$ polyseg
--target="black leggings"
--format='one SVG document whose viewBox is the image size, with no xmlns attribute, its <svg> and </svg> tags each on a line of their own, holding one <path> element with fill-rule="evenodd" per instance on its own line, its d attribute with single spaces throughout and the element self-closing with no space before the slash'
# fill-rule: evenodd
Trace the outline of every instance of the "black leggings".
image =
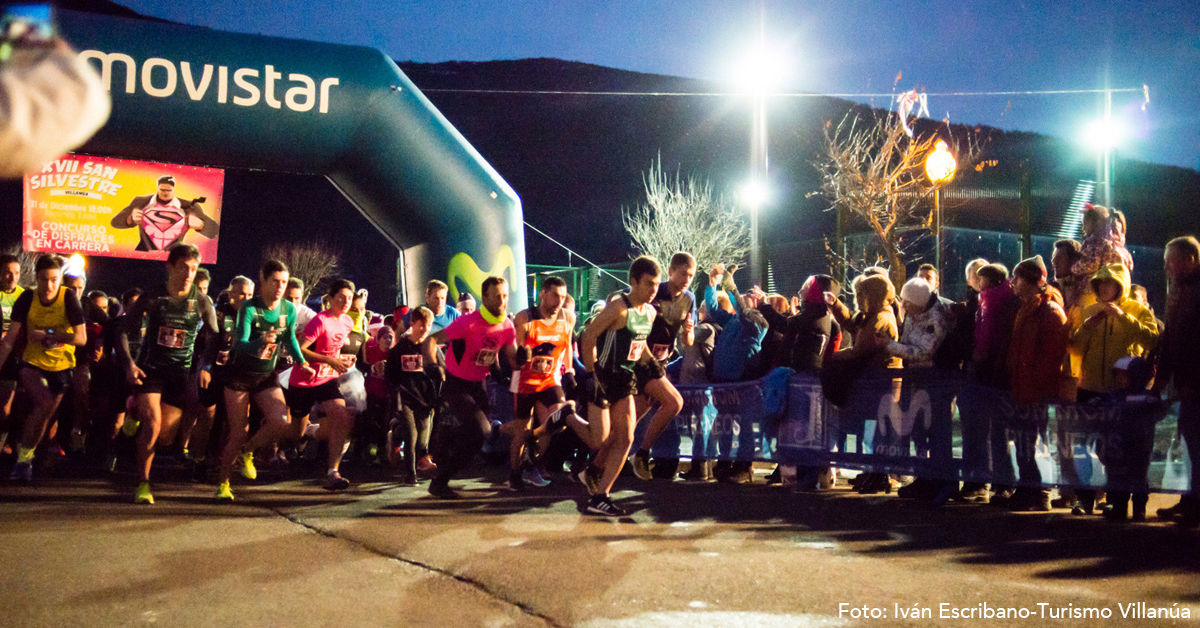
<svg viewBox="0 0 1200 628">
<path fill-rule="evenodd" d="M 403 449 L 406 475 L 415 478 L 417 456 L 427 454 L 420 446 L 421 433 L 428 434 L 433 415 L 433 409 L 415 407 L 401 402 L 397 396 L 397 411 L 390 424 L 390 428 L 394 435 L 394 442 L 403 442 Z"/>
<path fill-rule="evenodd" d="M 438 475 L 435 481 L 442 484 L 446 483 L 458 473 L 470 466 L 491 433 L 491 424 L 487 414 L 488 406 L 487 391 L 483 382 L 473 382 L 448 375 L 442 391 L 442 399 L 448 408 L 442 416 L 443 423 L 438 427 L 443 451 L 438 460 Z"/>
</svg>

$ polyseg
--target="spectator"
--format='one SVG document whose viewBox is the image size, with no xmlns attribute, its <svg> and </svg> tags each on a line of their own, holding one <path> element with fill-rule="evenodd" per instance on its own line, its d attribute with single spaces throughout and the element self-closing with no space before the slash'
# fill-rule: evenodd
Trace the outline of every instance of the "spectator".
<svg viewBox="0 0 1200 628">
<path fill-rule="evenodd" d="M 840 349 L 842 337 L 841 327 L 832 315 L 830 301 L 836 302 L 836 294 L 841 288 L 833 278 L 827 275 L 817 275 L 807 278 L 799 293 L 800 303 L 799 313 L 787 320 L 781 352 L 785 360 L 784 365 L 800 372 L 816 373 L 821 369 L 825 359 Z"/>
<path fill-rule="evenodd" d="M 887 342 L 898 338 L 898 327 L 890 305 L 896 300 L 893 284 L 883 275 L 861 275 L 854 283 L 855 298 L 858 311 L 846 324 L 854 333 L 851 346 L 834 353 L 822 370 L 822 386 L 825 396 L 832 402 L 840 406 L 860 400 L 862 396 L 852 397 L 851 390 L 863 372 L 891 368 L 900 369 L 901 359 L 888 355 Z M 854 488 L 861 493 L 891 492 L 892 484 L 886 473 L 871 472 L 860 475 Z M 864 424 L 845 420 L 837 444 L 841 449 L 850 434 L 855 434 L 859 453 L 864 453 Z M 899 399 L 899 380 L 895 380 L 895 398 Z M 864 416 L 861 412 L 851 411 L 842 416 Z"/>
<path fill-rule="evenodd" d="M 1064 301 L 1064 306 L 1068 313 L 1079 304 L 1082 292 L 1086 292 L 1087 288 L 1075 276 L 1072 271 L 1073 266 L 1082 259 L 1081 246 L 1079 242 L 1069 239 L 1064 239 L 1054 242 L 1054 251 L 1051 258 L 1051 265 L 1054 271 L 1054 281 L 1050 284 L 1062 294 Z"/>
<path fill-rule="evenodd" d="M 1168 383 L 1172 384 L 1180 403 L 1178 420 L 1179 432 L 1191 452 L 1200 452 L 1200 243 L 1193 236 L 1172 239 L 1167 245 L 1164 254 L 1164 265 L 1170 284 L 1166 322 L 1166 334 L 1161 345 L 1154 391 L 1158 394 Z M 1197 527 L 1200 523 L 1200 464 L 1192 463 L 1189 493 L 1174 506 L 1158 510 L 1158 516 L 1165 518 L 1180 517 L 1179 523 L 1187 527 Z M 1200 457 L 1192 453 L 1193 460 Z"/>
<path fill-rule="evenodd" d="M 978 268 L 979 306 L 976 315 L 971 370 L 977 382 L 984 386 L 1007 391 L 1011 389 L 1007 361 L 1013 325 L 1020 303 L 1008 281 L 1008 271 L 1002 264 L 988 264 Z M 989 430 L 986 442 L 990 443 L 991 472 L 993 481 L 993 493 L 990 500 L 993 505 L 1004 507 L 1014 494 L 1015 470 L 1010 462 L 1006 426 L 996 419 L 993 406 L 989 404 L 968 410 L 974 441 L 983 433 L 974 434 L 974 430 Z"/>
<path fill-rule="evenodd" d="M 715 381 L 740 381 L 746 373 L 754 371 L 760 358 L 761 344 L 768 327 L 767 322 L 756 308 L 757 301 L 739 294 L 732 278 L 738 267 L 733 265 L 726 274 L 723 265 L 719 264 L 712 268 L 709 275 L 709 289 L 706 293 L 705 301 L 712 319 L 722 328 L 722 332 L 717 338 L 713 354 L 713 376 Z M 732 305 L 733 313 L 726 312 L 718 306 L 715 288 L 722 275 Z"/>
<path fill-rule="evenodd" d="M 945 339 L 948 331 L 948 315 L 946 307 L 940 302 L 931 285 L 924 279 L 917 277 L 908 281 L 901 289 L 901 302 L 905 315 L 898 339 L 887 342 L 887 352 L 891 355 L 903 359 L 907 372 L 917 387 L 927 389 L 933 403 L 939 406 L 932 416 L 937 418 L 951 416 L 950 407 L 951 397 L 932 387 L 935 382 L 928 372 L 934 365 L 934 357 Z M 939 470 L 948 472 L 951 457 L 949 433 L 942 430 L 941 424 L 919 425 L 914 422 L 909 434 L 900 433 L 896 435 L 903 451 L 907 451 L 909 438 L 915 443 L 918 457 L 930 457 Z M 942 503 L 958 490 L 957 483 L 926 477 L 919 477 L 898 491 L 898 496 Z"/>
<path fill-rule="evenodd" d="M 1071 343 L 1081 357 L 1080 381 L 1077 399 L 1082 403 L 1105 399 L 1117 386 L 1111 370 L 1118 359 L 1128 356 L 1140 356 L 1155 347 L 1158 337 L 1158 329 L 1153 314 L 1148 308 L 1129 297 L 1129 276 L 1126 267 L 1118 263 L 1102 267 L 1091 280 L 1091 290 L 1097 301 L 1083 310 L 1081 316 L 1084 322 L 1072 334 Z M 1094 508 L 1095 490 L 1077 490 L 1077 502 L 1072 512 L 1076 514 L 1091 514 Z"/>
<path fill-rule="evenodd" d="M 1049 442 L 1048 419 L 1044 404 L 1061 399 L 1064 360 L 1068 341 L 1068 324 L 1061 293 L 1047 283 L 1047 272 L 1041 255 L 1023 261 L 1014 269 L 1012 287 L 1021 304 L 1016 315 L 1007 360 L 1014 403 L 1029 404 L 1029 413 L 1037 417 L 1033 436 L 1017 440 L 1017 461 L 1021 479 L 1027 485 L 1018 489 L 1009 504 L 1014 510 L 1050 511 L 1050 489 L 1039 486 L 1042 479 L 1035 461 L 1035 447 L 1038 436 L 1044 444 Z"/>
<path fill-rule="evenodd" d="M 1080 258 L 1072 267 L 1071 272 L 1084 292 L 1090 292 L 1090 278 L 1102 268 L 1109 265 L 1119 263 L 1125 266 L 1131 272 L 1133 268 L 1133 261 L 1125 245 L 1125 219 L 1122 212 L 1112 211 L 1105 207 L 1088 204 L 1085 209 L 1082 223 L 1084 236 L 1080 251 Z M 1091 303 L 1079 303 L 1085 307 Z"/>
<path fill-rule="evenodd" d="M 1129 503 L 1132 496 L 1133 521 L 1145 521 L 1149 492 L 1148 475 L 1153 451 L 1155 424 L 1165 416 L 1167 408 L 1161 399 L 1147 390 L 1153 373 L 1151 363 L 1140 357 L 1127 357 L 1119 359 L 1113 369 L 1117 388 L 1111 401 L 1121 405 L 1121 421 L 1117 429 L 1122 447 L 1101 449 L 1109 483 L 1108 506 L 1103 515 L 1110 521 L 1125 521 L 1129 516 Z"/>
</svg>

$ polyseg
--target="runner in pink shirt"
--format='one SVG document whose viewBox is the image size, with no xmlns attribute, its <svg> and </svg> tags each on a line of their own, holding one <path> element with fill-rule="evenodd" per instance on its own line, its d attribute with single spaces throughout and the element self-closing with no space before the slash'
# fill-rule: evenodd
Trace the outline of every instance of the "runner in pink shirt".
<svg viewBox="0 0 1200 628">
<path fill-rule="evenodd" d="M 354 295 L 355 285 L 346 279 L 333 280 L 328 293 L 330 308 L 319 313 L 308 323 L 299 339 L 301 351 L 313 370 L 293 368 L 286 397 L 294 423 L 305 424 L 313 406 L 319 403 L 325 416 L 320 423 L 316 438 L 328 440 L 328 471 L 324 487 L 329 490 L 342 490 L 349 487 L 349 482 L 342 478 L 338 468 L 353 425 L 353 416 L 348 410 L 338 384 L 338 376 L 353 366 L 352 356 L 341 356 L 341 349 L 355 325 L 347 313 Z"/>
<path fill-rule="evenodd" d="M 449 411 L 458 420 L 459 426 L 446 442 L 445 464 L 439 456 L 438 475 L 430 484 L 428 493 L 443 499 L 453 499 L 459 496 L 447 483 L 453 476 L 469 466 L 490 434 L 491 426 L 488 416 L 488 400 L 485 382 L 491 367 L 502 357 L 517 369 L 514 325 L 507 317 L 508 285 L 502 277 L 488 277 L 482 284 L 482 308 L 458 318 L 448 326 L 425 340 L 431 353 L 437 344 L 447 344 L 446 359 L 446 379 L 441 396 Z"/>
</svg>

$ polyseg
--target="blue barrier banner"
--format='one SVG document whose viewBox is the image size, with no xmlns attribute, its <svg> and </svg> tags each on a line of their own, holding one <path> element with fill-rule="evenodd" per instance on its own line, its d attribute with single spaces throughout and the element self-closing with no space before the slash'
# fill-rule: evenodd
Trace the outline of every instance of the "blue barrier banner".
<svg viewBox="0 0 1200 628">
<path fill-rule="evenodd" d="M 684 403 L 672 430 L 668 429 L 651 450 L 655 458 L 776 461 L 786 465 L 843 467 L 944 479 L 1030 486 L 1092 488 L 1138 492 L 1187 492 L 1192 461 L 1177 429 L 1178 407 L 1145 394 L 1097 404 L 1017 404 L 1006 392 L 977 384 L 963 374 L 932 369 L 908 369 L 864 374 L 854 382 L 849 400 L 841 408 L 826 400 L 818 377 L 779 368 L 764 378 L 745 382 L 678 387 Z M 492 386 L 493 419 L 511 417 L 511 396 Z"/>
</svg>

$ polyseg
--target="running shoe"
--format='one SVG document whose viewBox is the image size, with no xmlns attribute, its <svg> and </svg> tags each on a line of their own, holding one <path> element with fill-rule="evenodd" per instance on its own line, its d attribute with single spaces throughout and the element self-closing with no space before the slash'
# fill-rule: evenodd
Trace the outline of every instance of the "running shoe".
<svg viewBox="0 0 1200 628">
<path fill-rule="evenodd" d="M 242 476 L 249 480 L 255 480 L 257 477 L 257 471 L 253 459 L 253 452 L 245 452 L 241 454 L 240 459 L 239 471 Z"/>
<path fill-rule="evenodd" d="M 124 421 L 121 429 L 125 436 L 132 438 L 136 435 L 140 424 L 139 420 L 128 415 L 127 415 Z"/>
<path fill-rule="evenodd" d="M 598 492 L 599 486 L 599 478 L 590 465 L 589 465 L 576 475 L 580 483 L 584 485 L 589 495 L 594 495 Z"/>
<path fill-rule="evenodd" d="M 586 511 L 590 513 L 604 516 L 617 517 L 627 516 L 628 512 L 615 504 L 611 500 L 608 495 L 595 495 L 590 498 Z"/>
<path fill-rule="evenodd" d="M 15 481 L 28 484 L 32 481 L 32 462 L 19 462 L 14 465 L 9 479 Z"/>
<path fill-rule="evenodd" d="M 539 488 L 543 488 L 551 484 L 550 480 L 546 479 L 537 466 L 531 466 L 525 468 L 522 472 L 522 478 L 526 484 Z"/>
<path fill-rule="evenodd" d="M 427 477 L 433 477 L 437 472 L 438 468 L 429 455 L 424 455 L 417 460 L 416 467 L 418 472 Z"/>
<path fill-rule="evenodd" d="M 638 449 L 630 458 L 630 464 L 635 475 L 639 479 L 645 481 L 650 481 L 653 477 L 650 466 L 650 455 L 648 451 L 643 449 Z"/>
<path fill-rule="evenodd" d="M 227 501 L 231 502 L 235 499 L 228 480 L 227 480 L 218 485 L 214 498 L 218 501 Z"/>
<path fill-rule="evenodd" d="M 350 485 L 350 482 L 342 477 L 338 471 L 332 471 L 327 476 L 324 486 L 325 489 L 331 491 L 338 491 L 347 489 Z"/>
<path fill-rule="evenodd" d="M 448 500 L 455 500 L 460 498 L 460 495 L 445 482 L 440 482 L 435 479 L 430 484 L 428 488 L 429 494 L 439 499 Z"/>
<path fill-rule="evenodd" d="M 135 491 L 134 500 L 135 504 L 143 504 L 150 505 L 154 504 L 154 499 L 151 493 L 149 483 L 145 482 L 140 482 Z"/>
<path fill-rule="evenodd" d="M 526 490 L 527 486 L 522 476 L 522 472 L 515 471 L 511 472 L 505 484 L 506 489 L 512 492 L 522 493 Z"/>
</svg>

